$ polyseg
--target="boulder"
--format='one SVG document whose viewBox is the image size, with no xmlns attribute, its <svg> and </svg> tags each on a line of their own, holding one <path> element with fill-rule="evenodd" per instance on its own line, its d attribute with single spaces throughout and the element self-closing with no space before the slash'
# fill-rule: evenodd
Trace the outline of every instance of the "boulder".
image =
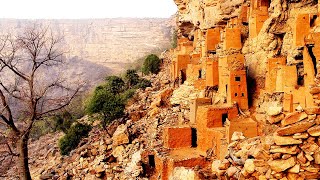
<svg viewBox="0 0 320 180">
<path fill-rule="evenodd" d="M 308 133 L 312 136 L 320 136 L 320 125 L 316 125 L 318 126 L 310 127 L 312 128 L 308 129 Z"/>
<path fill-rule="evenodd" d="M 132 156 L 130 164 L 129 162 L 128 164 L 124 171 L 128 176 L 133 177 L 137 177 L 142 173 L 143 169 L 141 165 L 139 163 L 141 160 L 141 151 L 139 151 L 135 152 Z"/>
<path fill-rule="evenodd" d="M 232 135 L 231 141 L 236 141 L 245 139 L 245 137 L 244 137 L 242 132 L 234 132 Z"/>
<path fill-rule="evenodd" d="M 195 172 L 193 171 L 195 170 L 184 168 L 186 167 L 178 167 L 174 168 L 172 176 L 169 177 L 169 180 L 194 180 L 196 176 Z"/>
<path fill-rule="evenodd" d="M 311 88 L 310 89 L 310 93 L 313 94 L 319 94 L 320 92 L 320 87 L 313 87 Z"/>
<path fill-rule="evenodd" d="M 275 116 L 279 115 L 282 111 L 282 107 L 278 106 L 272 106 L 267 109 L 267 114 L 270 116 Z"/>
<path fill-rule="evenodd" d="M 245 162 L 244 166 L 244 170 L 250 174 L 252 174 L 255 170 L 254 160 L 252 159 L 247 159 Z"/>
<path fill-rule="evenodd" d="M 320 152 L 318 151 L 316 152 L 315 152 L 313 156 L 315 164 L 320 164 Z"/>
<path fill-rule="evenodd" d="M 278 123 L 279 122 L 285 118 L 285 115 L 284 114 L 280 114 L 276 116 L 270 116 L 269 115 L 268 120 L 270 124 Z"/>
<path fill-rule="evenodd" d="M 282 172 L 292 167 L 296 164 L 295 158 L 294 157 L 290 157 L 292 158 L 289 158 L 285 160 L 279 159 L 281 160 L 273 160 L 268 163 L 269 164 L 271 169 L 276 172 Z"/>
<path fill-rule="evenodd" d="M 318 107 L 312 107 L 310 108 L 306 108 L 305 107 L 304 112 L 306 112 L 306 114 L 311 115 L 315 114 L 320 115 L 320 108 Z"/>
<path fill-rule="evenodd" d="M 297 154 L 298 150 L 297 146 L 296 145 L 294 146 L 290 146 L 292 147 L 288 146 L 283 147 L 281 146 L 271 146 L 270 152 L 272 153 L 276 153 L 289 154 Z"/>
<path fill-rule="evenodd" d="M 289 125 L 285 127 L 281 128 L 277 130 L 278 135 L 282 135 L 280 136 L 287 135 L 293 135 L 293 134 L 305 132 L 307 130 L 312 126 L 316 123 L 315 122 L 314 120 L 310 120 L 306 119 L 306 120 Z"/>
<path fill-rule="evenodd" d="M 126 125 L 122 124 L 123 125 L 119 125 L 113 135 L 112 139 L 113 143 L 112 142 L 113 147 L 116 147 L 120 145 L 127 144 L 129 143 L 129 137 L 127 127 Z"/>
<path fill-rule="evenodd" d="M 286 136 L 288 137 L 274 135 L 273 137 L 276 144 L 277 145 L 290 145 L 301 144 L 302 142 L 302 140 L 295 139 L 289 136 Z"/>
<path fill-rule="evenodd" d="M 233 166 L 229 168 L 228 168 L 226 172 L 227 176 L 229 177 L 233 177 L 235 174 L 239 172 L 239 169 Z"/>
<path fill-rule="evenodd" d="M 308 116 L 305 112 L 294 112 L 289 114 L 281 121 L 281 124 L 283 127 L 288 125 L 293 124 L 309 117 Z"/>
<path fill-rule="evenodd" d="M 288 172 L 291 173 L 299 173 L 300 171 L 300 164 L 297 164 L 292 167 L 293 168 L 288 169 Z"/>
</svg>

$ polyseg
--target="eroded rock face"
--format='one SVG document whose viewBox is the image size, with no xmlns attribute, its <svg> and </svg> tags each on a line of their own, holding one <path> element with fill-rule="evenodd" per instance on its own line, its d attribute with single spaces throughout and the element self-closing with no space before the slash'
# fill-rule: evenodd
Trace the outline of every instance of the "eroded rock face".
<svg viewBox="0 0 320 180">
<path fill-rule="evenodd" d="M 204 29 L 208 29 L 209 28 L 214 27 L 218 24 L 226 24 L 228 19 L 232 17 L 238 16 L 240 12 L 239 6 L 243 3 L 243 0 L 233 0 L 229 1 L 225 0 L 220 1 L 214 0 L 174 0 L 178 7 L 178 26 L 182 34 L 187 34 L 191 32 L 193 27 Z"/>
</svg>

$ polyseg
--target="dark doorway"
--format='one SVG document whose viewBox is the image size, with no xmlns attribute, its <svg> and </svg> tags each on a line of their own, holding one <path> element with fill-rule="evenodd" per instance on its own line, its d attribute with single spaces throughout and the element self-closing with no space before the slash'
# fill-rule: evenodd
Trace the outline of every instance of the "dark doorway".
<svg viewBox="0 0 320 180">
<path fill-rule="evenodd" d="M 154 155 L 148 155 L 149 162 L 149 166 L 152 168 L 156 167 L 155 166 L 155 159 Z"/>
<path fill-rule="evenodd" d="M 191 136 L 192 134 L 192 147 L 197 147 L 197 132 L 196 128 L 192 128 L 191 131 L 192 129 L 191 134 L 192 132 Z"/>
<path fill-rule="evenodd" d="M 183 84 L 185 82 L 186 78 L 186 70 L 181 70 L 180 72 L 181 80 L 181 84 Z"/>
<path fill-rule="evenodd" d="M 228 117 L 228 115 L 229 114 L 225 113 L 223 114 L 222 115 L 222 125 L 224 125 Z"/>
</svg>

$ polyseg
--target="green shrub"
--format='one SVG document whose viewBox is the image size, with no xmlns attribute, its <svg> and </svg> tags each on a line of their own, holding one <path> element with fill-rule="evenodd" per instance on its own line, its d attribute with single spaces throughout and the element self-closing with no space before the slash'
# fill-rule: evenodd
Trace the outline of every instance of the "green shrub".
<svg viewBox="0 0 320 180">
<path fill-rule="evenodd" d="M 31 135 L 30 133 L 31 138 L 35 139 L 39 139 L 41 136 L 58 131 L 62 131 L 65 133 L 67 133 L 68 129 L 70 128 L 72 124 L 75 120 L 70 112 L 66 111 L 63 112 L 49 117 L 44 118 L 46 119 L 41 119 L 37 121 L 35 121 L 31 130 Z"/>
<path fill-rule="evenodd" d="M 133 97 L 136 91 L 136 89 L 129 89 L 121 94 L 121 98 L 123 102 L 128 102 L 126 101 Z"/>
<path fill-rule="evenodd" d="M 62 155 L 68 155 L 70 152 L 71 151 L 77 147 L 80 142 L 82 138 L 87 137 L 91 129 L 91 126 L 89 125 L 77 123 L 73 126 L 71 126 L 69 130 L 67 132 L 59 141 L 59 145 L 60 151 Z"/>
<path fill-rule="evenodd" d="M 115 76 L 108 76 L 107 78 L 106 76 L 107 85 L 107 89 L 114 94 L 117 94 L 123 91 L 125 83 L 124 82 L 121 77 Z"/>
<path fill-rule="evenodd" d="M 152 83 L 151 85 L 151 81 L 143 78 L 139 80 L 139 82 L 135 87 L 140 89 L 144 89 L 143 90 L 148 87 L 151 87 Z"/>
<path fill-rule="evenodd" d="M 125 106 L 123 101 L 120 95 L 118 94 L 114 94 L 106 89 L 100 86 L 95 89 L 93 96 L 89 99 L 86 109 L 87 113 L 90 115 L 97 113 L 103 118 L 102 124 L 103 128 L 106 128 L 106 125 L 110 123 L 112 121 L 123 116 Z"/>
<path fill-rule="evenodd" d="M 142 71 L 144 74 L 148 74 L 152 73 L 155 74 L 159 72 L 160 70 L 160 66 L 161 62 L 158 56 L 154 54 L 150 54 L 152 55 L 148 55 L 144 62 L 142 69 Z"/>
<path fill-rule="evenodd" d="M 138 75 L 136 70 L 132 69 L 128 69 L 126 72 L 125 77 L 128 88 L 130 88 L 136 85 L 139 81 L 139 75 Z"/>
<path fill-rule="evenodd" d="M 67 132 L 75 120 L 71 114 L 67 111 L 66 111 L 61 114 L 56 115 L 53 117 L 52 118 L 54 122 L 55 126 L 53 127 L 55 128 L 54 131 L 63 131 L 64 133 L 68 133 Z"/>
</svg>

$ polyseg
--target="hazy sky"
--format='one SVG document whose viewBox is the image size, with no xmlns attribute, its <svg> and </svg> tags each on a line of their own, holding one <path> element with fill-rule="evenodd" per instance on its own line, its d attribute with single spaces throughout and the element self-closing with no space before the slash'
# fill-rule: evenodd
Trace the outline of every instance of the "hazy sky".
<svg viewBox="0 0 320 180">
<path fill-rule="evenodd" d="M 3 0 L 1 3 L 0 18 L 8 18 L 31 19 L 69 19 L 92 18 L 128 17 L 169 17 L 175 13 L 177 9 L 173 1 L 174 0 Z"/>
</svg>

